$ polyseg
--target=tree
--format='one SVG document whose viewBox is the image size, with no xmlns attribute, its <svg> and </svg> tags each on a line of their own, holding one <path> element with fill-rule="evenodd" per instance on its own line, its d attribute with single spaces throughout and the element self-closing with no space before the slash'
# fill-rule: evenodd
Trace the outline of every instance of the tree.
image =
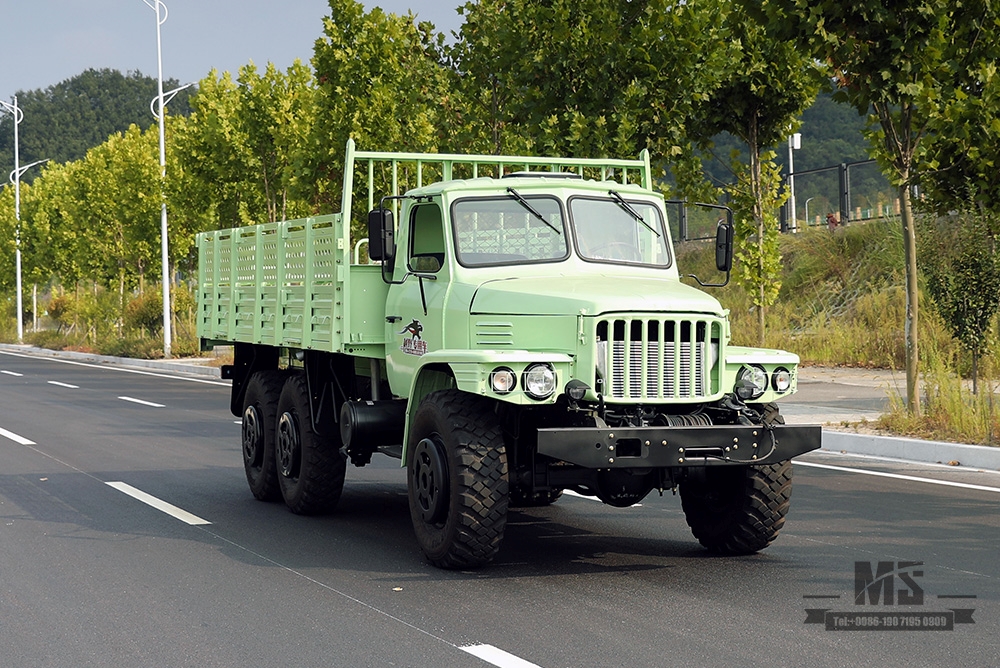
<svg viewBox="0 0 1000 668">
<path fill-rule="evenodd" d="M 876 160 L 899 192 L 906 264 L 906 348 L 907 402 L 910 412 L 919 415 L 918 372 L 918 299 L 916 241 L 911 191 L 926 155 L 925 140 L 937 113 L 964 95 L 967 78 L 961 73 L 977 62 L 977 40 L 983 30 L 992 30 L 997 14 L 987 0 L 913 0 L 894 2 L 869 0 L 847 3 L 834 0 L 768 0 L 762 3 L 741 0 L 748 11 L 763 13 L 775 38 L 793 40 L 810 56 L 830 66 L 837 90 L 835 96 L 864 113 L 873 112 L 867 134 Z M 943 123 L 936 128 L 946 131 Z"/>
<path fill-rule="evenodd" d="M 508 145 L 547 153 L 592 157 L 635 154 L 647 147 L 660 159 L 679 165 L 690 154 L 686 127 L 695 104 L 716 86 L 726 49 L 718 21 L 723 3 L 717 0 L 676 3 L 665 0 L 555 0 L 543 3 L 527 0 L 481 0 L 464 6 L 465 21 L 452 63 L 462 80 L 464 97 L 478 103 L 472 107 L 475 119 L 498 152 L 508 152 Z"/>
<path fill-rule="evenodd" d="M 296 195 L 296 183 L 311 146 L 309 140 L 316 113 L 315 99 L 316 91 L 309 68 L 297 61 L 283 74 L 270 62 L 261 75 L 252 63 L 241 67 L 235 82 L 228 72 L 219 75 L 213 70 L 200 84 L 199 94 L 191 100 L 194 111 L 190 118 L 176 123 L 176 140 L 173 144 L 178 171 L 175 175 L 168 169 L 168 198 L 191 220 L 202 220 L 215 227 L 247 225 L 309 215 L 312 211 L 308 202 Z"/>
<path fill-rule="evenodd" d="M 716 134 L 727 132 L 740 138 L 747 148 L 748 164 L 739 164 L 737 154 L 732 157 L 736 182 L 724 188 L 731 196 L 737 220 L 737 254 L 736 281 L 751 294 L 758 313 L 758 340 L 764 345 L 765 309 L 776 300 L 780 287 L 781 266 L 778 245 L 778 222 L 776 212 L 786 198 L 781 188 L 780 172 L 774 162 L 775 152 L 768 149 L 787 137 L 799 123 L 797 119 L 815 98 L 818 88 L 815 66 L 786 41 L 768 37 L 763 27 L 736 5 L 726 14 L 725 27 L 731 55 L 720 85 L 711 92 L 707 99 L 696 105 L 691 130 L 706 146 Z"/>
<path fill-rule="evenodd" d="M 440 130 L 442 110 L 450 104 L 447 72 L 439 61 L 440 40 L 429 23 L 415 25 L 412 14 L 396 16 L 376 7 L 367 13 L 357 0 L 330 0 L 331 14 L 324 20 L 324 33 L 315 46 L 313 64 L 319 89 L 316 115 L 301 183 L 311 191 L 305 196 L 316 210 L 331 211 L 339 209 L 344 151 L 347 140 L 352 136 L 361 150 L 436 151 L 446 138 Z"/>
<path fill-rule="evenodd" d="M 973 394 L 977 393 L 979 360 L 995 315 L 1000 305 L 1000 223 L 996 216 L 967 208 L 959 213 L 945 216 L 924 216 L 920 225 L 921 234 L 918 253 L 926 280 L 927 292 L 954 338 L 972 355 Z"/>
</svg>

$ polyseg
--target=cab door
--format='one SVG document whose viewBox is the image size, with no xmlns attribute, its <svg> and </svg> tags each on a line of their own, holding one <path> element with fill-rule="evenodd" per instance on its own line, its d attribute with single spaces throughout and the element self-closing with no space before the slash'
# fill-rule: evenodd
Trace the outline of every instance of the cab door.
<svg viewBox="0 0 1000 668">
<path fill-rule="evenodd" d="M 386 302 L 387 328 L 387 376 L 394 395 L 408 396 L 411 380 L 422 356 L 443 347 L 445 330 L 444 315 L 450 275 L 448 252 L 442 212 L 436 201 L 412 205 L 404 223 L 407 227 L 404 233 L 405 248 L 401 248 L 394 273 L 394 284 L 390 286 Z"/>
</svg>

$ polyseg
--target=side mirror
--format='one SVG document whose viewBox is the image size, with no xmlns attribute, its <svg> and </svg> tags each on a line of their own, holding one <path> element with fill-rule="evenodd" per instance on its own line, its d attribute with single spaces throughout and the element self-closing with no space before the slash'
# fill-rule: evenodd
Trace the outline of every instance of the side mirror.
<svg viewBox="0 0 1000 668">
<path fill-rule="evenodd" d="M 733 225 L 731 220 L 719 222 L 716 233 L 716 265 L 719 272 L 730 272 L 732 267 L 733 251 Z"/>
<path fill-rule="evenodd" d="M 394 219 L 392 210 L 381 208 L 371 210 L 368 215 L 369 256 L 372 260 L 391 261 L 395 255 L 394 226 Z"/>
<path fill-rule="evenodd" d="M 698 217 L 705 222 L 699 222 L 699 230 L 704 230 L 705 236 L 695 237 L 699 239 L 711 239 L 706 235 L 710 229 L 711 221 L 716 219 L 715 240 L 715 246 L 716 266 L 718 271 L 725 273 L 725 280 L 720 283 L 705 282 L 693 274 L 687 275 L 703 287 L 723 287 L 728 285 L 732 268 L 734 248 L 734 233 L 733 212 L 729 207 L 716 204 L 675 202 L 685 208 L 681 217 L 682 221 L 686 220 L 688 207 L 695 208 L 703 213 Z"/>
</svg>

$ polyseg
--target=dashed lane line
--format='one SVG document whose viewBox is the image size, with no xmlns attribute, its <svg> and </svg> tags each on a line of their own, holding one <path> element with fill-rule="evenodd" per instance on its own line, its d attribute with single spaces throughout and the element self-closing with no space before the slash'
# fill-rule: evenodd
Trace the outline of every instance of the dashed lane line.
<svg viewBox="0 0 1000 668">
<path fill-rule="evenodd" d="M 486 644 L 459 647 L 460 649 L 500 668 L 541 668 L 536 664 L 532 663 L 498 648 L 494 646 Z"/>
<path fill-rule="evenodd" d="M 180 508 L 120 481 L 113 481 L 111 482 L 106 482 L 107 485 L 127 495 L 190 525 L 194 526 L 207 525 L 212 523 L 188 512 Z"/>
<path fill-rule="evenodd" d="M 18 377 L 23 377 L 23 374 L 7 370 L 0 370 L 0 374 L 9 375 L 9 376 Z"/>
<path fill-rule="evenodd" d="M 79 389 L 79 386 L 71 384 L 58 381 L 52 381 L 48 381 L 48 385 L 49 384 L 70 389 Z"/>
<path fill-rule="evenodd" d="M 34 445 L 36 443 L 15 433 L 2 428 L 0 428 L 0 435 L 21 445 L 27 446 L 28 445 Z"/>
<path fill-rule="evenodd" d="M 151 402 L 135 398 L 124 396 L 119 396 L 118 399 L 128 402 L 151 407 L 165 407 L 165 405 L 153 402 Z"/>
</svg>

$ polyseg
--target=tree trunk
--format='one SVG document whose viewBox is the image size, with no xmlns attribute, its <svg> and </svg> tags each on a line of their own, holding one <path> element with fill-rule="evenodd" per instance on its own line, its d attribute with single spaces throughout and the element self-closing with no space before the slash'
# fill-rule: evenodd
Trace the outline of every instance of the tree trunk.
<svg viewBox="0 0 1000 668">
<path fill-rule="evenodd" d="M 906 364 L 906 399 L 909 412 L 913 415 L 921 414 L 918 381 L 919 368 L 918 345 L 918 286 L 915 229 L 910 193 L 907 174 L 903 174 L 903 184 L 899 189 L 904 241 L 904 253 L 906 268 L 906 305 L 905 326 Z"/>
<path fill-rule="evenodd" d="M 764 280 L 765 270 L 764 249 L 766 232 L 764 214 L 762 207 L 762 172 L 756 118 L 749 127 L 748 146 L 750 161 L 750 185 L 753 202 L 753 213 L 757 231 L 758 261 L 757 274 L 758 285 L 757 308 L 758 334 L 758 345 L 763 347 L 765 342 L 765 287 Z"/>
</svg>

